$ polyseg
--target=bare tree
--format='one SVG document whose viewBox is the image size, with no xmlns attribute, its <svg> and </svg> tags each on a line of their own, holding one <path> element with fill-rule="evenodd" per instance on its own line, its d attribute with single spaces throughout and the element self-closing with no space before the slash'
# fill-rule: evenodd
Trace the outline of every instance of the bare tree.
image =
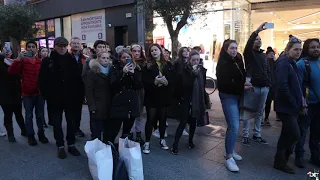
<svg viewBox="0 0 320 180">
<path fill-rule="evenodd" d="M 207 14 L 207 7 L 209 0 L 144 0 L 144 10 L 154 11 L 158 15 L 162 17 L 166 25 L 171 38 L 172 46 L 172 55 L 174 59 L 177 57 L 179 41 L 178 38 L 180 31 L 184 26 L 188 24 L 188 18 L 195 14 Z"/>
</svg>

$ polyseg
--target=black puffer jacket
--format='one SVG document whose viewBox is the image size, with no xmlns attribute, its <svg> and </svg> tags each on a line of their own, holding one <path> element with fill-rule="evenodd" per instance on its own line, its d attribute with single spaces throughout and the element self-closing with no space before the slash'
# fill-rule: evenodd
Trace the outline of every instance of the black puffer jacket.
<svg viewBox="0 0 320 180">
<path fill-rule="evenodd" d="M 142 76 L 142 72 L 140 66 L 137 66 L 135 69 L 134 74 L 130 73 L 123 73 L 123 69 L 124 65 L 119 61 L 115 60 L 112 67 L 110 76 L 112 92 L 112 98 L 110 114 L 110 118 L 116 119 L 119 118 L 125 118 L 138 117 L 140 116 L 139 105 L 138 97 L 136 91 L 143 89 Z"/>
<path fill-rule="evenodd" d="M 246 67 L 247 75 L 251 78 L 251 82 L 253 86 L 260 87 L 271 87 L 271 82 L 270 78 L 271 76 L 269 67 L 268 63 L 268 59 L 265 53 L 261 50 L 258 51 L 253 49 L 254 42 L 258 36 L 257 32 L 253 32 L 250 37 L 246 45 L 244 52 L 244 56 Z"/>
<path fill-rule="evenodd" d="M 243 61 L 241 55 L 239 54 L 234 58 L 227 54 L 223 54 L 219 59 L 216 70 L 217 81 L 218 83 L 218 88 L 219 92 L 225 93 L 228 94 L 240 95 L 243 93 L 244 89 L 244 85 L 246 78 L 246 73 L 244 67 Z"/>
</svg>

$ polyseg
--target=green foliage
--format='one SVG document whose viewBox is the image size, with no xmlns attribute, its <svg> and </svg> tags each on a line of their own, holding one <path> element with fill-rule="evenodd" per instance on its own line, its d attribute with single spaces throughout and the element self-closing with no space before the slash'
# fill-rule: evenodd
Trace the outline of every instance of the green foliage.
<svg viewBox="0 0 320 180">
<path fill-rule="evenodd" d="M 33 37 L 32 36 L 36 30 L 33 26 L 36 21 L 39 17 L 38 13 L 36 11 L 32 6 L 23 4 L 21 3 L 14 3 L 12 4 L 7 5 L 3 6 L 0 6 L 0 37 L 5 38 L 6 38 L 10 37 L 15 39 L 19 42 L 24 39 L 28 39 Z"/>
</svg>

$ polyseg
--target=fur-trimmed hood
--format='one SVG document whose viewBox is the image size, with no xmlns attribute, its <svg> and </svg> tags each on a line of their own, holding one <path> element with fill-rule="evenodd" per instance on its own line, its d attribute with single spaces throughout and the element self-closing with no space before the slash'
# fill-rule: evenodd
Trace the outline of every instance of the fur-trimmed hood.
<svg viewBox="0 0 320 180">
<path fill-rule="evenodd" d="M 89 66 L 92 71 L 96 73 L 100 73 L 101 72 L 100 68 L 100 64 L 97 59 L 91 59 L 89 63 Z"/>
</svg>

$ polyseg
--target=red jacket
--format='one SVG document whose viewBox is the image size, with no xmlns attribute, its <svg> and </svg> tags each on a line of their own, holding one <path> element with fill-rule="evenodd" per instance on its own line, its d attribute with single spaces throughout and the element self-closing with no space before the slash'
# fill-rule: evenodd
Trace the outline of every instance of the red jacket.
<svg viewBox="0 0 320 180">
<path fill-rule="evenodd" d="M 13 64 L 9 67 L 8 72 L 10 74 L 16 75 L 20 75 L 22 79 L 21 83 L 22 95 L 23 96 L 36 96 L 40 95 L 38 83 L 38 77 L 42 60 L 37 57 L 36 56 L 34 61 L 28 58 L 24 58 L 21 60 L 17 60 L 13 62 Z"/>
</svg>

